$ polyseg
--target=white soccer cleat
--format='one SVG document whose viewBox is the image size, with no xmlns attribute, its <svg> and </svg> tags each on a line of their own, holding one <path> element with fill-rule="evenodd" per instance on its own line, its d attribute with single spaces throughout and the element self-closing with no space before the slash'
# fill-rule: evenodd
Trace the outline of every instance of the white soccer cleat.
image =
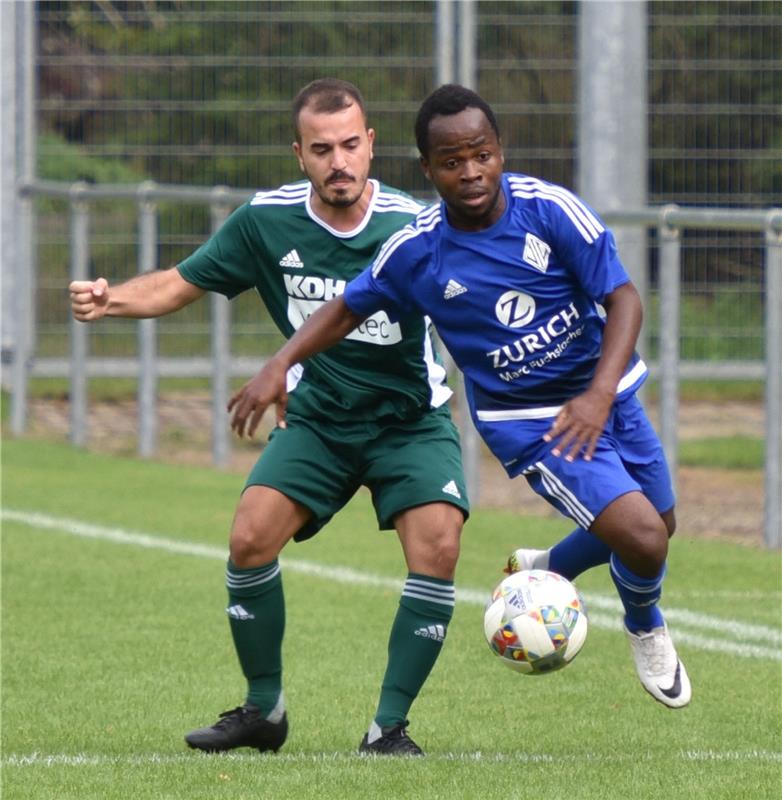
<svg viewBox="0 0 782 800">
<path fill-rule="evenodd" d="M 507 564 L 503 571 L 507 574 L 512 574 L 520 571 L 536 569 L 548 570 L 549 558 L 549 550 L 527 549 L 522 548 L 514 551 L 508 559 Z"/>
<path fill-rule="evenodd" d="M 643 686 L 656 700 L 671 708 L 681 708 L 691 701 L 691 685 L 685 667 L 678 657 L 666 624 L 646 632 L 635 634 L 624 628 L 630 644 L 638 675 Z"/>
</svg>

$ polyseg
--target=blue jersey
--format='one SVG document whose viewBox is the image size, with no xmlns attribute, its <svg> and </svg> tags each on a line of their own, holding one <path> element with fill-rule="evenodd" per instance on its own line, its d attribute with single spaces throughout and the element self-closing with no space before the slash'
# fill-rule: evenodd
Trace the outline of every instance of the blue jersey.
<svg viewBox="0 0 782 800">
<path fill-rule="evenodd" d="M 343 297 L 351 311 L 366 316 L 382 308 L 397 316 L 414 311 L 430 317 L 457 365 L 464 372 L 466 393 L 475 419 L 485 421 L 555 417 L 564 402 L 588 389 L 600 355 L 605 318 L 600 304 L 607 295 L 630 280 L 618 257 L 614 237 L 592 210 L 568 190 L 525 175 L 505 173 L 501 182 L 507 205 L 502 216 L 492 227 L 476 232 L 464 232 L 450 226 L 443 202 L 423 210 L 413 222 L 386 241 L 372 265 L 348 285 Z M 634 354 L 617 389 L 619 396 L 633 392 L 646 377 L 646 365 Z"/>
</svg>

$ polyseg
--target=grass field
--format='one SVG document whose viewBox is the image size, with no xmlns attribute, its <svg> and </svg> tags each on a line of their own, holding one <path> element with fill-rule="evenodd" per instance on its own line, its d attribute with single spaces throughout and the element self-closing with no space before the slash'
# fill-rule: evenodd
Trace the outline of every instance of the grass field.
<svg viewBox="0 0 782 800">
<path fill-rule="evenodd" d="M 314 541 L 286 549 L 283 565 L 288 611 L 284 676 L 292 731 L 284 750 L 273 756 L 248 751 L 214 757 L 187 750 L 181 737 L 186 730 L 214 721 L 217 713 L 241 702 L 244 690 L 225 621 L 223 576 L 226 536 L 243 476 L 89 454 L 39 441 L 4 441 L 2 457 L 2 797 L 8 800 L 187 798 L 283 799 L 425 798 L 639 800 L 776 798 L 782 795 L 782 579 L 779 554 L 743 546 L 674 537 L 663 605 L 693 682 L 692 706 L 675 712 L 656 704 L 639 686 L 619 625 L 620 612 L 606 569 L 595 570 L 578 580 L 590 610 L 590 633 L 582 655 L 565 671 L 538 678 L 519 676 L 496 662 L 482 638 L 482 607 L 509 550 L 520 545 L 545 546 L 568 530 L 566 522 L 477 510 L 466 527 L 457 582 L 459 601 L 443 654 L 411 714 L 411 734 L 427 753 L 425 760 L 360 759 L 355 749 L 372 715 L 385 659 L 386 639 L 405 571 L 395 535 L 377 533 L 367 496 L 361 495 Z"/>
</svg>

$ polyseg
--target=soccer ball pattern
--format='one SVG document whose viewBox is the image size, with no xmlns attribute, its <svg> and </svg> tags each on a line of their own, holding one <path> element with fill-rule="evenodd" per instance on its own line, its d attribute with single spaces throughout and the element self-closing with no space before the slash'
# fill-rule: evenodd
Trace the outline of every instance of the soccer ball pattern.
<svg viewBox="0 0 782 800">
<path fill-rule="evenodd" d="M 523 674 L 539 675 L 558 670 L 570 663 L 582 648 L 586 639 L 588 624 L 584 603 L 575 586 L 562 576 L 546 570 L 527 570 L 512 574 L 502 580 L 494 590 L 484 616 L 484 633 L 491 649 L 505 665 Z"/>
</svg>

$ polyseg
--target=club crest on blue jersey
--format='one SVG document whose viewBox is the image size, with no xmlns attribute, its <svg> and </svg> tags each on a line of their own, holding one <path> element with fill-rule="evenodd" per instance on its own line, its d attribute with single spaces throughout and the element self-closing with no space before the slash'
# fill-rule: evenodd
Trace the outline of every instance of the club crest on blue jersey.
<svg viewBox="0 0 782 800">
<path fill-rule="evenodd" d="M 525 262 L 544 273 L 547 272 L 551 247 L 533 234 L 528 232 L 525 237 L 525 243 L 522 257 Z"/>
</svg>

